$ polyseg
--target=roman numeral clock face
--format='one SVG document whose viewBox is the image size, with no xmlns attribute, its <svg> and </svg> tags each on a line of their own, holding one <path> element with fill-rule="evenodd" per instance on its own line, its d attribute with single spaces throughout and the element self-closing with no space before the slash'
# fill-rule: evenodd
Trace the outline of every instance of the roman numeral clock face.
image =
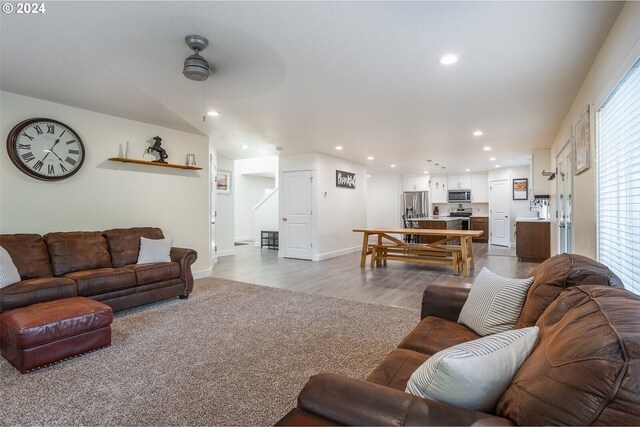
<svg viewBox="0 0 640 427">
<path fill-rule="evenodd" d="M 59 180 L 67 178 L 76 173 L 83 164 L 85 153 L 84 146 L 79 136 L 68 126 L 56 120 L 41 118 L 25 120 L 15 126 L 10 133 L 7 142 L 7 148 L 10 159 L 21 171 L 34 178 L 44 180 Z"/>
</svg>

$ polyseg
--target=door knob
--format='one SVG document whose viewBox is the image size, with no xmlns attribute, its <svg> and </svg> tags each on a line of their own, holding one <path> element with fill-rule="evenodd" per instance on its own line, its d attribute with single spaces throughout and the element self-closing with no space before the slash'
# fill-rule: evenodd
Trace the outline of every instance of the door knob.
<svg viewBox="0 0 640 427">
<path fill-rule="evenodd" d="M 286 220 L 288 219 L 283 217 L 282 220 L 284 221 L 288 221 Z"/>
</svg>

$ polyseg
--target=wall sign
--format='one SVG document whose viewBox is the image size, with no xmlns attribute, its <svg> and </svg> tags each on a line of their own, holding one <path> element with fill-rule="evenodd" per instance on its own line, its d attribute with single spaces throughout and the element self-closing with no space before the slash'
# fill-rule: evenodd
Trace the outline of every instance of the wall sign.
<svg viewBox="0 0 640 427">
<path fill-rule="evenodd" d="M 346 172 L 344 171 L 336 170 L 336 187 L 340 187 L 344 188 L 355 189 L 356 187 L 356 177 L 355 173 Z"/>
</svg>

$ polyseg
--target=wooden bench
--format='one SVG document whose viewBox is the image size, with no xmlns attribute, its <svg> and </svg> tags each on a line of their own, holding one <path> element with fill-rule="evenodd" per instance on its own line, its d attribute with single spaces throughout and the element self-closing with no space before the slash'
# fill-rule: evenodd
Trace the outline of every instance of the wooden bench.
<svg viewBox="0 0 640 427">
<path fill-rule="evenodd" d="M 381 244 L 370 244 L 367 252 L 371 252 L 371 267 L 375 266 L 380 266 L 383 261 L 386 265 L 386 260 L 393 260 L 427 264 L 452 265 L 454 275 L 458 275 L 461 269 L 462 263 L 462 250 L 460 245 L 443 245 L 409 244 L 403 245 Z"/>
</svg>

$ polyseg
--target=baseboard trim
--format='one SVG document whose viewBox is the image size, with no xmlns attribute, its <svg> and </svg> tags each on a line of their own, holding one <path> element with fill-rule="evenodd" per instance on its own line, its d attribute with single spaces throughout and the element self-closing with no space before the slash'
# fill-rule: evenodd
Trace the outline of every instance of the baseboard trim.
<svg viewBox="0 0 640 427">
<path fill-rule="evenodd" d="M 313 261 L 320 261 L 337 257 L 360 251 L 362 246 L 354 246 L 354 247 L 342 249 L 337 251 L 329 252 L 313 256 Z"/>
<path fill-rule="evenodd" d="M 198 272 L 192 272 L 194 279 L 199 279 L 209 277 L 212 275 L 213 269 L 214 268 L 210 268 L 206 270 L 196 271 Z"/>
<path fill-rule="evenodd" d="M 218 251 L 217 254 L 218 257 L 222 257 L 226 256 L 235 255 L 235 249 L 230 249 L 228 250 L 222 251 Z"/>
<path fill-rule="evenodd" d="M 255 240 L 255 236 L 253 235 L 249 235 L 251 236 L 247 236 L 235 237 L 234 239 L 234 243 L 237 242 L 245 242 L 249 240 Z"/>
</svg>

